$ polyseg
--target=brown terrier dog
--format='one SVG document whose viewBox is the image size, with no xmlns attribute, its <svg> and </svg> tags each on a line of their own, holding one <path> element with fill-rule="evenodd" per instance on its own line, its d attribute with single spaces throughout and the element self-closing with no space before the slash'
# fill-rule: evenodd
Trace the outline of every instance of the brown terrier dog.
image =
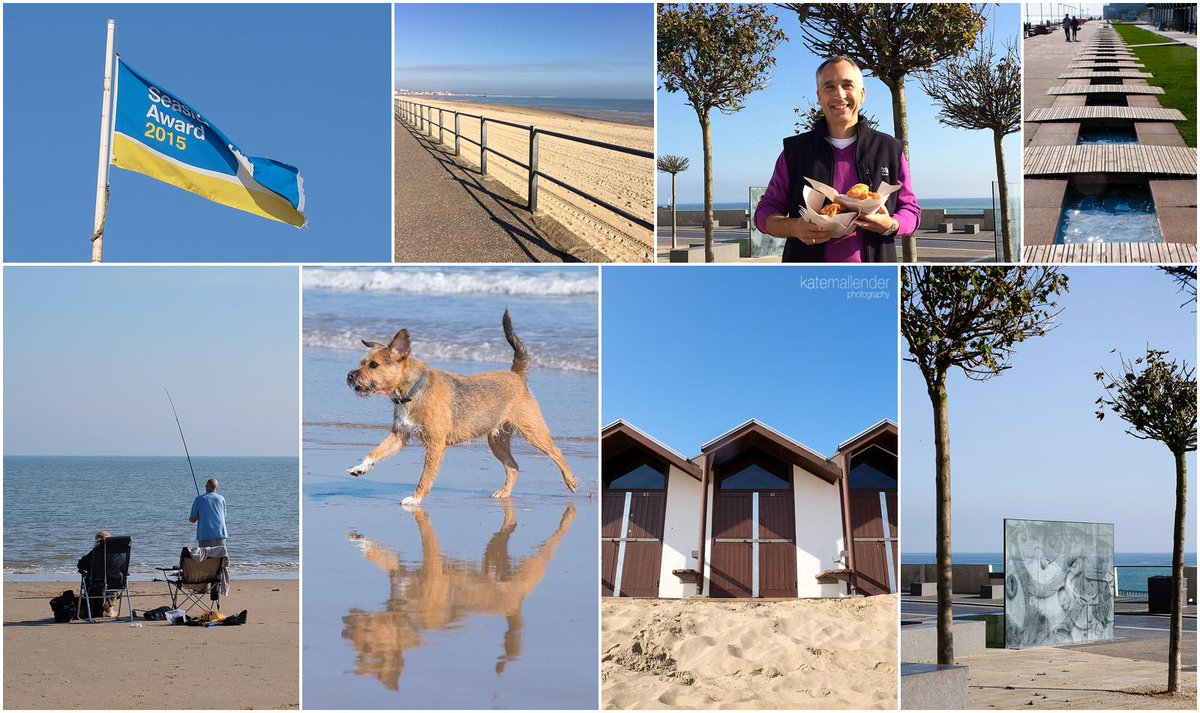
<svg viewBox="0 0 1200 713">
<path fill-rule="evenodd" d="M 438 370 L 413 357 L 408 330 L 401 329 L 388 345 L 362 340 L 369 350 L 360 363 L 360 367 L 347 373 L 347 384 L 361 397 L 382 393 L 395 404 L 391 433 L 356 466 L 347 470 L 351 475 L 360 476 L 380 461 L 400 451 L 410 438 L 423 440 L 426 448 L 423 470 L 416 490 L 400 504 L 414 507 L 429 493 L 447 447 L 486 436 L 491 450 L 505 468 L 506 482 L 492 497 L 509 497 L 519 470 L 511 452 L 511 438 L 515 430 L 532 445 L 548 455 L 560 469 L 565 484 L 572 493 L 578 484 L 551 436 L 526 382 L 529 358 L 525 347 L 515 334 L 507 309 L 502 320 L 505 337 L 515 352 L 511 370 L 462 376 Z"/>
</svg>

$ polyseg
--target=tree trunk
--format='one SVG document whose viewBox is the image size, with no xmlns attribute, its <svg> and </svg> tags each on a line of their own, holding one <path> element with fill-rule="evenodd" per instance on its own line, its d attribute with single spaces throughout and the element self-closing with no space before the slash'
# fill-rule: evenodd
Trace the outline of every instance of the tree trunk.
<svg viewBox="0 0 1200 713">
<path fill-rule="evenodd" d="M 715 263 L 713 225 L 713 174 L 710 122 L 707 112 L 699 116 L 702 131 L 704 182 L 704 214 L 703 223 L 704 229 L 705 263 Z"/>
<path fill-rule="evenodd" d="M 895 138 L 901 142 L 905 158 L 909 158 L 909 152 L 907 122 L 907 105 L 904 84 L 904 76 L 897 80 L 883 79 L 884 83 L 889 89 L 891 93 Z M 914 233 L 902 238 L 902 262 L 916 263 L 916 235 Z M 893 176 L 889 179 L 894 181 L 897 177 Z"/>
<path fill-rule="evenodd" d="M 1173 539 L 1172 568 L 1172 599 L 1170 617 L 1170 630 L 1168 664 L 1168 693 L 1176 695 L 1182 693 L 1180 683 L 1181 657 L 1182 619 L 1184 605 L 1183 588 L 1183 555 L 1185 536 L 1186 497 L 1187 483 L 1187 469 L 1184 451 L 1175 452 L 1176 494 Z"/>
<path fill-rule="evenodd" d="M 1004 263 L 1014 263 L 1013 255 L 1010 216 L 1009 211 L 1008 192 L 1002 142 L 1004 137 L 1000 131 L 993 130 L 1000 205 L 1000 222 L 1003 250 L 1001 255 L 997 255 L 998 259 L 1002 258 Z"/>
<path fill-rule="evenodd" d="M 939 381 L 928 388 L 934 412 L 934 423 L 936 474 L 936 547 L 937 573 L 937 664 L 942 665 L 954 664 L 952 621 L 951 496 L 949 434 L 948 407 L 944 373 Z"/>
<path fill-rule="evenodd" d="M 672 172 L 672 200 L 671 204 L 672 208 L 672 229 L 671 233 L 672 239 L 672 249 L 677 249 L 677 224 L 676 201 L 676 174 Z"/>
</svg>

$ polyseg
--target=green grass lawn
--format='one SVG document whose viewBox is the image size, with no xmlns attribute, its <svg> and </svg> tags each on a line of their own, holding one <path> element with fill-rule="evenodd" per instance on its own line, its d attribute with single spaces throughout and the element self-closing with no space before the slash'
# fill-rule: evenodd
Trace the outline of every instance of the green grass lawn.
<svg viewBox="0 0 1200 713">
<path fill-rule="evenodd" d="M 1166 46 L 1162 47 L 1139 47 L 1130 49 L 1146 67 L 1142 71 L 1152 73 L 1153 77 L 1147 80 L 1151 85 L 1163 87 L 1165 94 L 1157 96 L 1158 101 L 1165 107 L 1178 109 L 1187 117 L 1186 121 L 1175 124 L 1187 145 L 1191 147 L 1197 147 L 1196 49 L 1188 46 Z M 1113 26 L 1127 44 L 1141 44 L 1168 41 L 1164 37 L 1137 27 L 1117 24 Z"/>
</svg>

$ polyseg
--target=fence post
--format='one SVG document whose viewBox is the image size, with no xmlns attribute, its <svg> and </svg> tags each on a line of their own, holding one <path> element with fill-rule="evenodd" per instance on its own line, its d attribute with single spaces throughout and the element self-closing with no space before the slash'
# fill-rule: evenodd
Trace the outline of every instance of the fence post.
<svg viewBox="0 0 1200 713">
<path fill-rule="evenodd" d="M 442 108 L 438 108 L 439 115 L 439 119 L 438 123 L 439 127 L 439 145 L 444 144 L 444 111 Z"/>
<path fill-rule="evenodd" d="M 487 120 L 485 117 L 481 117 L 481 130 L 480 153 L 481 175 L 487 176 Z"/>
<path fill-rule="evenodd" d="M 455 157 L 460 157 L 460 116 L 457 110 L 454 114 L 454 153 Z"/>
<path fill-rule="evenodd" d="M 538 129 L 534 126 L 530 126 L 530 132 L 529 155 L 528 202 L 528 208 L 531 214 L 536 214 L 538 207 L 537 199 L 538 177 Z"/>
</svg>

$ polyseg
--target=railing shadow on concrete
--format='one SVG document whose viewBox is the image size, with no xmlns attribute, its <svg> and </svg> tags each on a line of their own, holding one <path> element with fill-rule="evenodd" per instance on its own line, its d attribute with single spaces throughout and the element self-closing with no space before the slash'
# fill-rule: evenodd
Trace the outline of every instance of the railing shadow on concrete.
<svg viewBox="0 0 1200 713">
<path fill-rule="evenodd" d="M 453 128 L 449 130 L 454 142 L 454 156 L 461 157 L 461 141 L 477 146 L 480 154 L 480 175 L 488 176 L 488 153 L 493 154 L 528 172 L 528 196 L 527 209 L 534 214 L 538 214 L 538 196 L 539 180 L 544 179 L 582 197 L 647 230 L 654 230 L 654 223 L 631 213 L 562 180 L 538 169 L 539 137 L 543 135 L 643 158 L 654 160 L 653 152 L 618 145 L 552 131 L 535 126 L 519 124 L 481 115 L 471 114 L 406 100 L 397 99 L 395 103 L 395 118 L 411 126 L 432 139 L 436 129 L 436 140 L 445 146 L 446 114 L 453 116 Z M 526 163 L 488 146 L 488 124 L 495 124 L 529 132 L 529 149 Z M 463 117 L 480 121 L 480 141 L 462 135 L 460 121 Z M 434 122 L 435 111 L 438 118 Z"/>
</svg>

